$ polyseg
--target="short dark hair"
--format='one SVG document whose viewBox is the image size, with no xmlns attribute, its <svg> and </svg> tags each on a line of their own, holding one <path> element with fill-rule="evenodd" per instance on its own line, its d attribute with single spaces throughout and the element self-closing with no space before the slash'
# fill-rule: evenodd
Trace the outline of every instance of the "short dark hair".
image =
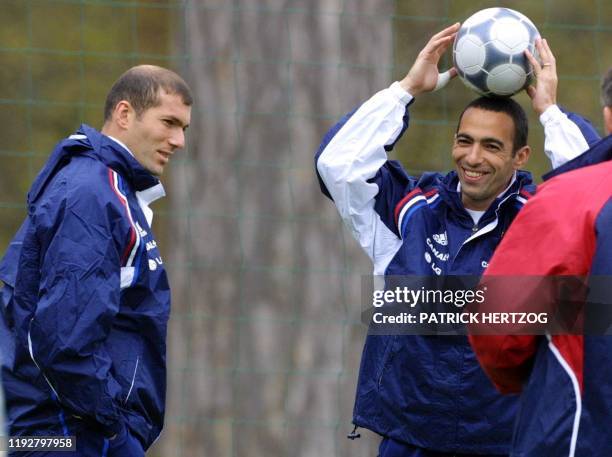
<svg viewBox="0 0 612 457">
<path fill-rule="evenodd" d="M 612 67 L 610 67 L 604 75 L 602 80 L 601 91 L 601 97 L 602 103 L 604 107 L 612 107 Z"/>
<path fill-rule="evenodd" d="M 461 114 L 457 126 L 457 133 L 463 116 L 468 109 L 475 108 L 495 112 L 501 112 L 510 116 L 513 121 L 514 125 L 513 146 L 512 150 L 513 154 L 523 147 L 527 145 L 528 135 L 528 122 L 526 113 L 519 103 L 508 97 L 488 97 L 484 96 L 474 100 L 467 105 Z"/>
<path fill-rule="evenodd" d="M 111 119 L 113 110 L 120 101 L 125 100 L 131 104 L 138 116 L 148 109 L 160 105 L 159 94 L 161 88 L 169 94 L 176 94 L 180 96 L 184 104 L 190 107 L 193 103 L 193 98 L 189 86 L 179 75 L 165 68 L 152 65 L 140 65 L 131 68 L 121 75 L 111 88 L 106 98 L 104 110 L 104 122 Z"/>
</svg>

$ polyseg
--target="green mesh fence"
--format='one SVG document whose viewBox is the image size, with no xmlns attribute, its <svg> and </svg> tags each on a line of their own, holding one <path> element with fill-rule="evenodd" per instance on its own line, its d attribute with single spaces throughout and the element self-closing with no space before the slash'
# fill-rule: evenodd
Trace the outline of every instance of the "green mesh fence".
<svg viewBox="0 0 612 457">
<path fill-rule="evenodd" d="M 0 1 L 0 159 L 0 249 L 2 253 L 24 217 L 26 191 L 57 140 L 73 132 L 82 121 L 100 128 L 105 93 L 119 74 L 136 63 L 154 63 L 177 70 L 192 84 L 196 98 L 186 150 L 175 158 L 163 180 L 169 196 L 156 206 L 155 232 L 171 276 L 173 307 L 168 339 L 168 403 L 165 430 L 148 455 L 281 456 L 376 455 L 378 437 L 363 431 L 361 440 L 348 442 L 353 396 L 365 330 L 360 321 L 360 278 L 370 271 L 369 264 L 327 200 L 320 195 L 311 161 L 322 135 L 339 117 L 375 92 L 403 76 L 431 33 L 493 4 L 474 0 L 298 0 L 170 1 L 4 0 Z M 599 77 L 612 62 L 612 4 L 605 0 L 515 1 L 501 2 L 529 16 L 549 42 L 558 59 L 559 103 L 590 118 L 600 128 Z M 411 109 L 411 126 L 395 153 L 412 173 L 450 169 L 450 144 L 458 113 L 473 95 L 456 80 L 444 91 L 419 98 Z M 543 134 L 535 116 L 530 113 L 532 156 L 529 167 L 537 176 L 548 168 L 542 153 Z M 529 99 L 521 94 L 516 99 L 529 111 Z"/>
</svg>

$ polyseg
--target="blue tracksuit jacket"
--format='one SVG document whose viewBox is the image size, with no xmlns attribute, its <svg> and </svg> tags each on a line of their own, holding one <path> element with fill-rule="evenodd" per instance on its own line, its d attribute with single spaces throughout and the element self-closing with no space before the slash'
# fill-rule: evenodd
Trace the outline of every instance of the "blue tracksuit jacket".
<svg viewBox="0 0 612 457">
<path fill-rule="evenodd" d="M 119 144 L 84 124 L 77 133 L 59 143 L 31 187 L 28 197 L 28 215 L 0 264 L 0 278 L 3 282 L 0 327 L 0 351 L 2 355 L 2 376 L 10 434 L 74 435 L 81 431 L 94 430 L 103 435 L 123 434 L 126 428 L 146 449 L 158 437 L 163 425 L 166 383 L 166 331 L 170 308 L 170 292 L 167 277 L 149 224 L 152 214 L 147 204 L 164 194 L 162 185 Z"/>
<path fill-rule="evenodd" d="M 454 171 L 447 174 L 426 173 L 417 179 L 408 175 L 398 162 L 388 160 L 387 154 L 407 128 L 411 97 L 395 82 L 390 88 L 381 91 L 343 119 L 327 133 L 316 155 L 316 167 L 322 191 L 334 201 L 341 216 L 372 261 L 375 275 L 480 275 L 513 219 L 536 189 L 529 173 L 518 170 L 507 188 L 493 203 L 476 225 L 463 207 L 457 175 Z M 503 397 L 497 392 L 480 367 L 466 337 L 456 336 L 451 337 L 369 334 L 364 345 L 352 422 L 390 438 L 424 448 L 446 452 L 500 454 L 509 453 L 516 403 L 516 397 Z M 589 141 L 596 141 L 596 132 L 588 125 L 578 125 L 555 107 L 553 119 L 546 120 L 547 142 L 560 146 L 547 152 L 554 165 L 559 165 L 586 149 Z"/>
</svg>

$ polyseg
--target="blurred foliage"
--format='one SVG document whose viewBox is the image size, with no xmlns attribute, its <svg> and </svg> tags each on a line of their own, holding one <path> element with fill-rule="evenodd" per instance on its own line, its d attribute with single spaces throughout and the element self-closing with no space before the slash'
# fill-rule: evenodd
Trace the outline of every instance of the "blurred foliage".
<svg viewBox="0 0 612 457">
<path fill-rule="evenodd" d="M 0 173 L 0 253 L 3 251 L 24 217 L 26 194 L 32 181 L 57 141 L 75 131 L 81 123 L 87 123 L 97 128 L 101 128 L 103 104 L 106 94 L 117 77 L 131 66 L 142 63 L 152 63 L 174 68 L 180 58 L 172 54 L 174 38 L 181 35 L 175 29 L 182 10 L 176 2 L 161 1 L 39 0 L 1 0 L 0 5 L 0 57 L 3 63 L 0 67 L 0 123 L 2 130 L 0 137 L 0 155 L 3 164 Z M 157 224 L 158 231 L 164 232 L 165 224 Z"/>
</svg>

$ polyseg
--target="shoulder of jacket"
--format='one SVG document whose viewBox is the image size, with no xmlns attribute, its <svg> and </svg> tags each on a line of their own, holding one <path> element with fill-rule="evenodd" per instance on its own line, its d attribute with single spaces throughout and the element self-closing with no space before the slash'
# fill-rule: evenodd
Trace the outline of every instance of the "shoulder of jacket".
<svg viewBox="0 0 612 457">
<path fill-rule="evenodd" d="M 417 186 L 425 192 L 442 187 L 445 182 L 452 180 L 452 172 L 445 175 L 438 172 L 426 172 L 421 175 L 418 181 Z"/>
<path fill-rule="evenodd" d="M 47 192 L 50 196 L 57 193 L 60 189 L 64 194 L 64 198 L 68 204 L 80 206 L 89 205 L 93 207 L 100 207 L 108 205 L 120 207 L 122 202 L 118 192 L 125 197 L 127 186 L 123 185 L 124 180 L 114 171 L 96 158 L 88 155 L 75 156 L 57 175 Z"/>
</svg>

